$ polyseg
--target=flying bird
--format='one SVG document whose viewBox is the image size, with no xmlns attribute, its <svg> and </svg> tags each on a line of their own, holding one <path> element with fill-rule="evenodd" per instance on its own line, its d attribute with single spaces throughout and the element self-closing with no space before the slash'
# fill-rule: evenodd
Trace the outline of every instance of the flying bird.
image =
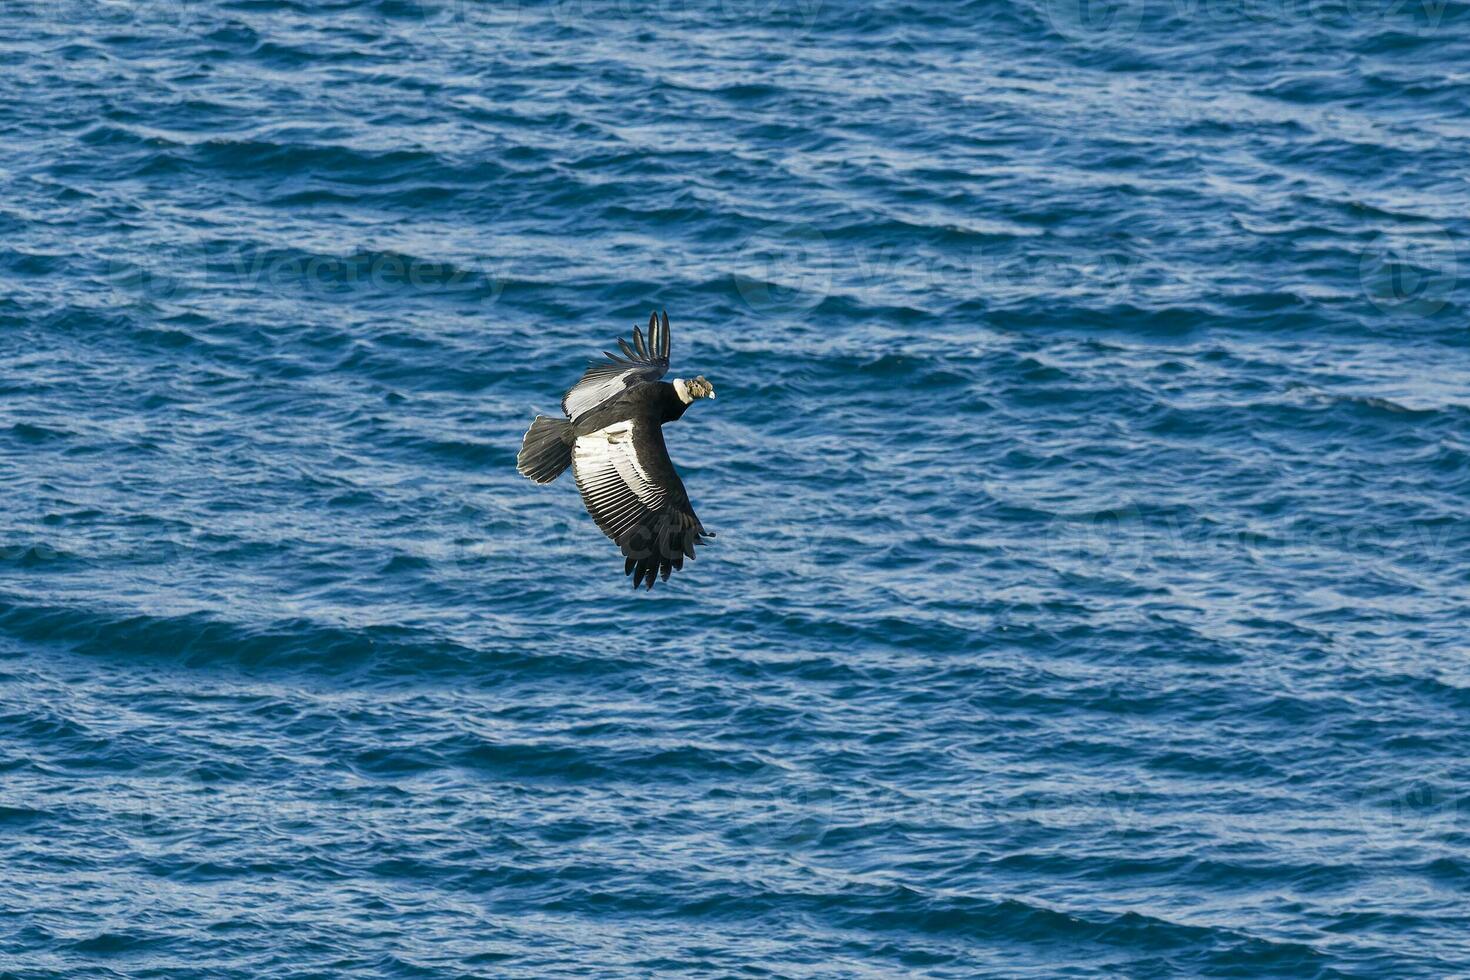
<svg viewBox="0 0 1470 980">
<path fill-rule="evenodd" d="M 700 523 L 667 450 L 662 433 L 662 424 L 678 420 L 695 400 L 715 397 L 713 386 L 703 377 L 660 381 L 669 370 L 670 336 L 667 312 L 650 315 L 647 340 L 635 325 L 632 345 L 619 338 L 622 357 L 604 351 L 605 361 L 594 361 L 561 401 L 565 419 L 537 415 L 526 434 L 516 462 L 519 473 L 539 484 L 551 483 L 570 465 L 585 506 L 600 529 L 619 547 L 635 589 L 644 584 L 651 590 L 657 576 L 666 581 L 672 570 L 682 569 L 685 558 L 694 559 L 696 546 L 715 536 Z"/>
</svg>

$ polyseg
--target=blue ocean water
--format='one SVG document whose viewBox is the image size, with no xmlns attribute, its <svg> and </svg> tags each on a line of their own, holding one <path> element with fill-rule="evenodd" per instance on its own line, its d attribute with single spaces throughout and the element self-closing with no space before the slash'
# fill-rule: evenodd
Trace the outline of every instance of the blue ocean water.
<svg viewBox="0 0 1470 980">
<path fill-rule="evenodd" d="M 992 0 L 946 4 L 749 0 L 416 3 L 411 0 L 7 0 L 0 8 L 0 356 L 0 974 L 7 977 L 570 976 L 1470 976 L 1470 529 L 1470 10 L 1462 0 Z M 667 430 L 671 452 L 715 543 L 668 583 L 636 596 L 568 480 L 537 488 L 514 473 L 519 437 L 596 355 L 657 306 L 672 318 L 675 373 L 708 375 L 720 393 Z"/>
</svg>

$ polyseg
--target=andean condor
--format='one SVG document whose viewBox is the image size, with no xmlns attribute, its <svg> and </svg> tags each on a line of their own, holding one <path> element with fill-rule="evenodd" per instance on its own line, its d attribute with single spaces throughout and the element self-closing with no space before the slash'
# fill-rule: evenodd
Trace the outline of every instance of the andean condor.
<svg viewBox="0 0 1470 980">
<path fill-rule="evenodd" d="M 635 325 L 632 346 L 619 338 L 623 358 L 606 352 L 607 362 L 592 362 L 580 380 L 566 394 L 561 404 L 566 419 L 537 416 L 525 435 L 517 461 L 517 471 L 537 483 L 551 483 L 571 464 L 584 504 L 601 530 L 619 546 L 635 589 L 645 582 L 650 591 L 658 575 L 666 581 L 672 569 L 682 569 L 685 557 L 695 558 L 695 547 L 715 535 L 700 524 L 667 451 L 660 427 L 681 417 L 694 399 L 716 397 L 712 386 L 702 375 L 690 380 L 659 381 L 669 370 L 670 337 L 668 316 L 650 315 L 647 342 Z"/>
</svg>

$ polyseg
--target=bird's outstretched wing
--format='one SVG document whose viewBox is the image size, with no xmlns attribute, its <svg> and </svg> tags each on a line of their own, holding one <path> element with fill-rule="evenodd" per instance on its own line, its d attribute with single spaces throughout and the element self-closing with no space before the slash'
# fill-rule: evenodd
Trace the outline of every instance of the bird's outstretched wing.
<svg viewBox="0 0 1470 980">
<path fill-rule="evenodd" d="M 562 407 L 567 417 L 575 423 L 584 415 L 636 385 L 657 381 L 668 372 L 670 346 L 668 317 L 665 311 L 661 319 L 656 313 L 650 315 L 647 342 L 638 329 L 634 328 L 632 345 L 621 339 L 617 340 L 624 357 L 604 352 L 607 362 L 592 362 L 582 377 L 564 396 Z"/>
<path fill-rule="evenodd" d="M 578 437 L 573 454 L 573 473 L 587 509 L 601 530 L 618 545 L 625 558 L 625 574 L 631 575 L 634 587 L 644 584 L 651 589 L 657 576 L 666 580 L 672 570 L 682 569 L 685 558 L 694 559 L 696 546 L 715 534 L 705 530 L 693 510 L 684 487 L 667 452 L 660 425 L 652 419 L 641 417 L 620 421 L 594 433 Z"/>
</svg>

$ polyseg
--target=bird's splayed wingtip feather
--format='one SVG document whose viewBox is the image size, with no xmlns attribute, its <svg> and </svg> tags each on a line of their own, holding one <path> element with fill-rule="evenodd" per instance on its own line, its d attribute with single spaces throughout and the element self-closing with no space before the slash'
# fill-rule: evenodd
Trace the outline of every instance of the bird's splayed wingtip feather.
<svg viewBox="0 0 1470 980">
<path fill-rule="evenodd" d="M 655 358 L 661 357 L 663 348 L 662 329 L 656 312 L 651 312 L 648 327 L 648 340 L 651 356 Z"/>
</svg>

